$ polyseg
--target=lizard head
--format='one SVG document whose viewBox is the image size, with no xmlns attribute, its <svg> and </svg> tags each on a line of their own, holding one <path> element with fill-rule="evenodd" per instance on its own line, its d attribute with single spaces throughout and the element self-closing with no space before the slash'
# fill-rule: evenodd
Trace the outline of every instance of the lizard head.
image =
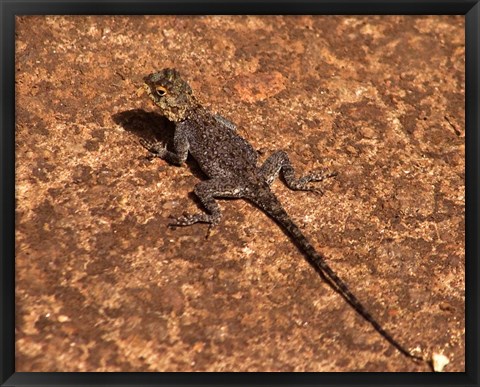
<svg viewBox="0 0 480 387">
<path fill-rule="evenodd" d="M 171 121 L 178 122 L 187 118 L 189 113 L 197 104 L 191 88 L 180 76 L 179 72 L 174 69 L 167 68 L 149 75 L 144 78 L 144 88 L 155 105 L 159 107 L 164 116 Z"/>
</svg>

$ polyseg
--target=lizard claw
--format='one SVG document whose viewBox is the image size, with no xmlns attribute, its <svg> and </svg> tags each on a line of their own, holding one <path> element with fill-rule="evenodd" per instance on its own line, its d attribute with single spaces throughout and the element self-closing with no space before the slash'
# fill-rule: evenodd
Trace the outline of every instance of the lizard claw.
<svg viewBox="0 0 480 387">
<path fill-rule="evenodd" d="M 207 239 L 211 236 L 214 229 L 219 223 L 220 218 L 215 218 L 214 216 L 214 218 L 209 220 L 208 223 L 208 227 L 205 239 Z"/>
<path fill-rule="evenodd" d="M 192 225 L 196 223 L 211 223 L 208 219 L 206 214 L 201 213 L 197 214 L 188 214 L 184 213 L 181 217 L 173 218 L 172 222 L 169 223 L 169 226 L 181 226 L 179 227 Z"/>
<path fill-rule="evenodd" d="M 314 185 L 310 184 L 309 183 L 306 187 L 305 184 L 309 182 L 311 183 L 314 182 L 318 183 L 328 178 L 334 177 L 338 175 L 338 173 L 334 171 L 335 172 L 324 172 L 320 171 L 318 172 L 314 172 L 307 176 L 303 178 L 304 182 L 301 182 L 304 186 L 303 190 L 308 191 L 310 191 L 320 196 L 324 196 L 324 191 L 320 188 Z"/>
<path fill-rule="evenodd" d="M 309 190 L 307 191 L 310 191 L 320 196 L 323 196 L 324 195 L 324 191 L 321 189 L 317 187 L 312 187 L 307 189 Z"/>
<path fill-rule="evenodd" d="M 182 227 L 192 225 L 196 223 L 208 223 L 208 228 L 205 237 L 206 240 L 212 235 L 212 231 L 214 227 L 218 224 L 218 221 L 212 220 L 209 215 L 201 213 L 197 214 L 184 214 L 177 218 L 173 218 L 172 216 L 168 216 L 173 220 L 168 224 L 169 227 L 174 229 L 177 227 Z"/>
<path fill-rule="evenodd" d="M 205 236 L 205 240 L 208 240 L 211 235 L 212 235 L 212 231 L 214 226 L 211 222 L 208 226 L 208 228 Z"/>
</svg>

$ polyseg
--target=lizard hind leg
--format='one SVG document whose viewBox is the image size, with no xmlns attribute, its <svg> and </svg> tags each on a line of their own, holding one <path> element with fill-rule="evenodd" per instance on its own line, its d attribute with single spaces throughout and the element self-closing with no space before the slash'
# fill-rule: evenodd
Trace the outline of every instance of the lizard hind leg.
<svg viewBox="0 0 480 387">
<path fill-rule="evenodd" d="M 317 171 L 309 173 L 300 178 L 295 178 L 295 171 L 286 152 L 281 150 L 272 154 L 263 164 L 260 168 L 260 172 L 263 176 L 266 182 L 270 185 L 281 172 L 287 186 L 293 190 L 312 191 L 320 194 L 324 194 L 318 187 L 314 187 L 308 183 L 315 182 L 320 182 L 326 179 L 337 175 L 336 172 Z"/>
<path fill-rule="evenodd" d="M 209 230 L 207 236 L 210 234 L 211 229 L 220 223 L 221 216 L 221 210 L 215 198 L 238 198 L 242 197 L 242 190 L 238 188 L 238 185 L 226 179 L 212 179 L 210 180 L 203 181 L 195 185 L 194 192 L 206 210 L 208 212 L 203 212 L 192 214 L 184 215 L 172 221 L 169 225 L 174 227 L 179 226 L 188 226 L 197 223 L 205 223 L 209 224 Z"/>
</svg>

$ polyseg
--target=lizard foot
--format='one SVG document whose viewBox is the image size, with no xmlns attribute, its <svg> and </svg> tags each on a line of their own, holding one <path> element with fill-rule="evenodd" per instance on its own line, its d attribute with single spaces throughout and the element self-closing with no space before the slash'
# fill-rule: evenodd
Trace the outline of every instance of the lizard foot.
<svg viewBox="0 0 480 387">
<path fill-rule="evenodd" d="M 196 214 L 185 214 L 177 218 L 175 218 L 167 225 L 174 227 L 180 226 L 180 227 L 192 225 L 196 223 L 208 223 L 212 227 L 218 224 L 218 220 L 212 215 L 207 214 L 203 213 L 198 213 Z"/>
<path fill-rule="evenodd" d="M 324 195 L 324 191 L 321 189 L 320 188 L 309 185 L 303 189 L 305 191 L 312 192 L 320 196 L 322 196 Z"/>
<path fill-rule="evenodd" d="M 309 183 L 316 182 L 320 182 L 324 180 L 338 175 L 338 173 L 336 172 L 314 171 L 302 177 L 297 180 L 290 181 L 289 187 L 295 190 L 310 191 L 315 193 L 321 196 L 324 194 L 323 190 Z"/>
<path fill-rule="evenodd" d="M 208 239 L 211 235 L 213 229 L 219 222 L 219 218 L 214 216 L 203 213 L 199 213 L 197 214 L 185 214 L 182 216 L 174 219 L 167 225 L 172 228 L 179 227 L 183 227 L 192 225 L 196 223 L 208 223 L 209 225 L 207 232 L 204 239 Z"/>
<path fill-rule="evenodd" d="M 154 154 L 149 156 L 159 157 L 162 158 L 166 153 L 167 152 L 166 145 L 164 145 L 160 142 L 154 142 L 150 140 L 142 139 L 139 140 L 139 141 L 141 145 L 151 153 Z"/>
<path fill-rule="evenodd" d="M 313 182 L 320 182 L 326 179 L 337 176 L 338 174 L 339 173 L 335 171 L 329 172 L 321 170 L 322 171 L 315 171 L 308 174 L 300 179 L 299 180 L 304 183 Z"/>
</svg>

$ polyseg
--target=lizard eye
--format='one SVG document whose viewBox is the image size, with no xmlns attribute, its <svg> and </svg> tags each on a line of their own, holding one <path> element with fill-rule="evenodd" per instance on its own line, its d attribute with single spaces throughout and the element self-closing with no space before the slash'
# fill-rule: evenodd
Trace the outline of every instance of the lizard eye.
<svg viewBox="0 0 480 387">
<path fill-rule="evenodd" d="M 165 87 L 161 86 L 156 86 L 156 94 L 161 97 L 166 95 L 167 93 L 167 89 Z"/>
</svg>

